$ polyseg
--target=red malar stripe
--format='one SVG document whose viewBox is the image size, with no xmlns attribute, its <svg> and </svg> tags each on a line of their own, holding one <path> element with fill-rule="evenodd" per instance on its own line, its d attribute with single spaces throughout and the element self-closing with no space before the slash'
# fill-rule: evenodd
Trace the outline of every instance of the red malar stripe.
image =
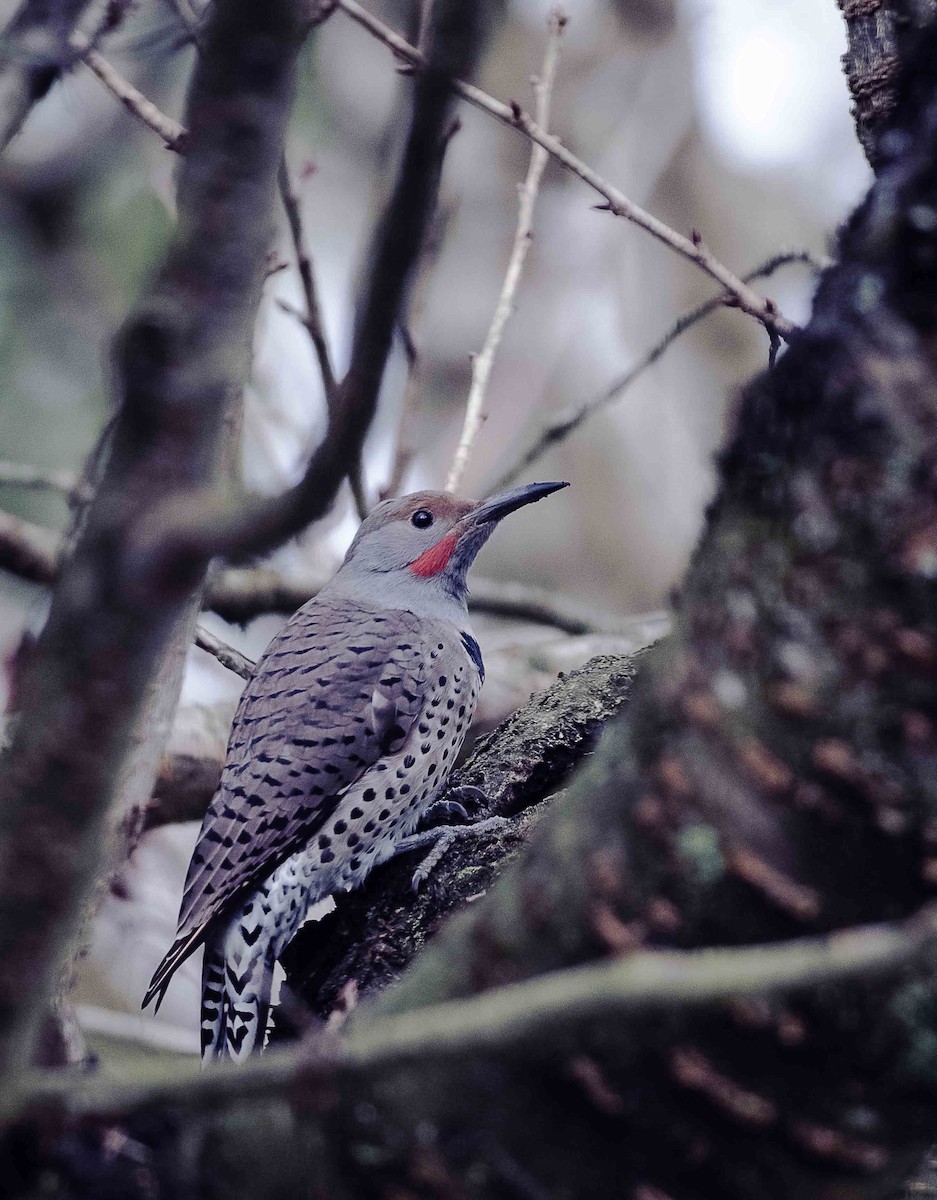
<svg viewBox="0 0 937 1200">
<path fill-rule="evenodd" d="M 431 577 L 441 572 L 446 566 L 457 544 L 457 536 L 454 532 L 447 535 L 436 544 L 428 549 L 415 560 L 409 564 L 411 572 L 422 577 Z"/>
</svg>

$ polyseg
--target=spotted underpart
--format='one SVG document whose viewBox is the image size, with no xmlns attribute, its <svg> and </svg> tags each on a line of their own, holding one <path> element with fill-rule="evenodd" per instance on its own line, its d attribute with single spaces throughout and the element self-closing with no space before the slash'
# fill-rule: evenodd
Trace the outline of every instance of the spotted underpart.
<svg viewBox="0 0 937 1200">
<path fill-rule="evenodd" d="M 204 1057 L 242 1058 L 262 1045 L 270 1007 L 274 963 L 313 905 L 330 894 L 355 887 L 404 840 L 453 839 L 451 831 L 429 831 L 410 837 L 446 780 L 469 727 L 483 676 L 481 653 L 470 631 L 466 578 L 475 556 L 504 516 L 567 485 L 538 482 L 511 489 L 478 503 L 431 490 L 390 498 L 375 506 L 360 526 L 338 571 L 313 600 L 298 611 L 269 645 L 246 688 L 235 717 L 220 785 L 207 813 L 187 874 L 176 940 L 154 974 L 143 1003 L 160 1002 L 177 967 L 204 942 L 202 1035 Z"/>
<path fill-rule="evenodd" d="M 204 939 L 202 1052 L 245 1057 L 263 1035 L 269 1006 L 273 964 L 315 903 L 327 895 L 357 886 L 375 865 L 391 856 L 396 842 L 413 831 L 447 775 L 468 730 L 480 688 L 480 673 L 461 636 L 445 622 L 418 618 L 405 611 L 320 602 L 303 607 L 272 642 L 245 691 L 234 721 L 222 781 L 207 813 L 185 885 L 177 939 L 153 981 L 150 993 L 160 996 L 176 966 Z"/>
<path fill-rule="evenodd" d="M 358 887 L 375 866 L 393 856 L 397 842 L 414 831 L 426 809 L 432 804 L 465 737 L 481 684 L 474 662 L 461 649 L 439 640 L 430 652 L 423 706 L 399 749 L 374 765 L 350 786 L 307 844 L 282 862 L 246 899 L 217 938 L 215 956 L 203 975 L 202 1052 L 216 1054 L 221 1044 L 232 1058 L 246 1057 L 265 1036 L 274 964 L 306 918 L 311 907 L 325 896 Z M 226 974 L 223 989 L 213 984 L 223 960 Z"/>
</svg>

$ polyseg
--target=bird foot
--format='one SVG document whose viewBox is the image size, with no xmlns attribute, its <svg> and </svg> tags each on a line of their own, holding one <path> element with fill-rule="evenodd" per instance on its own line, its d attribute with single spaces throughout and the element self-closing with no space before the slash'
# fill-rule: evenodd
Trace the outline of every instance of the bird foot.
<svg viewBox="0 0 937 1200">
<path fill-rule="evenodd" d="M 512 828 L 513 823 L 508 818 L 490 817 L 472 824 L 455 826 L 447 825 L 420 832 L 403 839 L 397 845 L 395 855 L 429 847 L 429 852 L 421 862 L 412 876 L 411 885 L 414 892 L 418 892 L 447 851 L 457 840 L 495 832 L 502 832 Z"/>
<path fill-rule="evenodd" d="M 458 817 L 461 821 L 468 822 L 470 818 L 469 806 L 476 811 L 487 801 L 484 793 L 477 787 L 466 785 L 452 788 L 447 791 L 445 797 L 432 803 L 423 815 L 423 822 L 441 817 L 449 821 L 454 817 Z"/>
</svg>

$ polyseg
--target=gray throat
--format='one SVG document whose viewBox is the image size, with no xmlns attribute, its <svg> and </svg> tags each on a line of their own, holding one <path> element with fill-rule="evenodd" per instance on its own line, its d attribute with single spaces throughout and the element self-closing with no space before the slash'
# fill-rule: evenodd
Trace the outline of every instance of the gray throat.
<svg viewBox="0 0 937 1200">
<path fill-rule="evenodd" d="M 344 597 L 369 608 L 406 610 L 421 618 L 439 620 L 471 632 L 467 606 L 467 593 L 455 594 L 447 588 L 445 575 L 427 579 L 415 576 L 406 568 L 385 572 L 340 570 L 319 594 L 332 598 Z"/>
</svg>

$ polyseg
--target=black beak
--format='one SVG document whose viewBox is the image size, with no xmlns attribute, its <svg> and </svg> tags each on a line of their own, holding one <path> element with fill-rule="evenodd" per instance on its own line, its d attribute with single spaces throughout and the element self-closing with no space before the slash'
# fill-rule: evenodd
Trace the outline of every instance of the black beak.
<svg viewBox="0 0 937 1200">
<path fill-rule="evenodd" d="M 537 501 L 570 485 L 565 482 L 544 482 L 525 485 L 501 492 L 483 501 L 466 516 L 465 521 L 474 525 L 479 525 L 498 522 L 505 516 L 524 506 Z"/>
</svg>

